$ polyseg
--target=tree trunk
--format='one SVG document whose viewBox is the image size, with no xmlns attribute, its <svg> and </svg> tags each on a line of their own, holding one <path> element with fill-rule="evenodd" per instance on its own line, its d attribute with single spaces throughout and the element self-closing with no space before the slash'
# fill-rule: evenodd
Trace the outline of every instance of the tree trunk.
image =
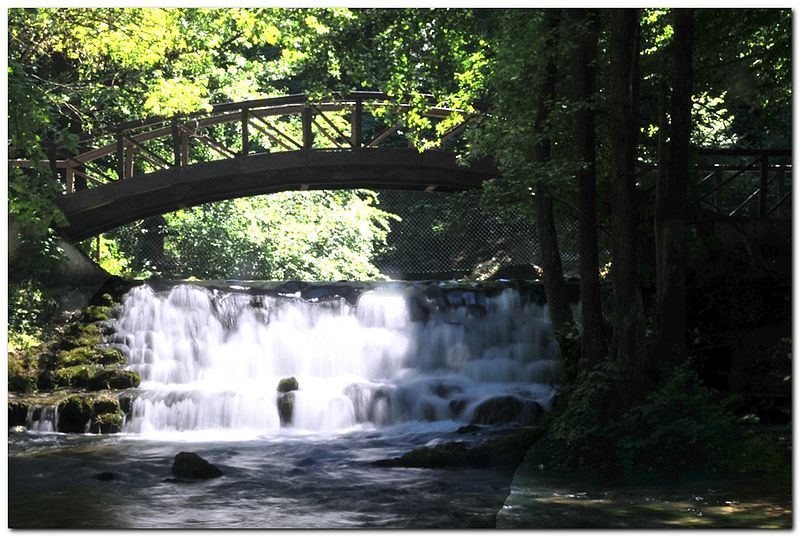
<svg viewBox="0 0 800 537">
<path fill-rule="evenodd" d="M 541 259 L 546 297 L 551 319 L 557 333 L 573 320 L 564 281 L 553 208 L 553 200 L 545 187 L 539 182 L 536 187 L 536 202 L 537 226 L 542 257 Z M 560 18 L 560 10 L 552 9 L 546 11 L 545 18 L 545 52 L 547 56 L 545 74 L 538 92 L 539 99 L 535 121 L 536 133 L 545 130 L 550 107 L 555 97 L 556 79 L 556 57 L 555 46 Z M 548 136 L 543 136 L 533 148 L 533 163 L 545 163 L 551 158 L 551 142 Z"/>
<path fill-rule="evenodd" d="M 581 344 L 581 363 L 578 369 L 585 369 L 601 362 L 606 353 L 600 289 L 597 220 L 596 158 L 595 112 L 593 100 L 595 96 L 595 70 L 598 36 L 598 15 L 596 11 L 579 8 L 571 10 L 577 46 L 574 51 L 572 61 L 573 81 L 575 154 L 581 167 L 577 174 L 579 198 L 579 264 L 582 329 Z"/>
<path fill-rule="evenodd" d="M 612 279 L 614 287 L 613 356 L 620 369 L 620 396 L 623 409 L 648 391 L 653 382 L 646 353 L 643 307 L 640 284 L 637 224 L 638 215 L 636 190 L 635 167 L 638 126 L 638 99 L 639 13 L 637 9 L 613 9 L 610 14 L 610 27 L 609 42 L 611 86 L 609 96 L 611 140 L 612 191 L 614 202 L 612 214 Z"/>
<path fill-rule="evenodd" d="M 672 47 L 672 83 L 673 87 L 670 110 L 671 121 L 668 166 L 665 185 L 660 190 L 664 197 L 657 202 L 656 223 L 656 243 L 659 254 L 657 270 L 657 327 L 655 347 L 656 355 L 660 365 L 673 365 L 684 361 L 686 350 L 686 256 L 685 237 L 686 219 L 685 215 L 688 184 L 688 157 L 691 120 L 693 25 L 693 9 L 675 9 L 674 14 L 674 33 Z"/>
</svg>

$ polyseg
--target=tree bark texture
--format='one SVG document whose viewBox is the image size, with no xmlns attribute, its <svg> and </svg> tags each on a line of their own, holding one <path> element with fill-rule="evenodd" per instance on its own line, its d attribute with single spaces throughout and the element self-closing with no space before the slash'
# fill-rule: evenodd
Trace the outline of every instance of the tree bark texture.
<svg viewBox="0 0 800 537">
<path fill-rule="evenodd" d="M 581 345 L 581 363 L 578 369 L 585 369 L 601 362 L 606 352 L 599 277 L 599 265 L 597 219 L 596 151 L 595 115 L 593 100 L 595 96 L 595 70 L 599 25 L 597 10 L 578 8 L 570 11 L 574 25 L 576 47 L 572 59 L 572 87 L 575 110 L 573 119 L 576 159 L 582 165 L 577 174 L 579 201 L 579 266 L 582 328 Z"/>
<path fill-rule="evenodd" d="M 543 280 L 550 316 L 556 331 L 561 331 L 567 323 L 572 322 L 572 314 L 568 300 L 559 250 L 553 207 L 553 201 L 543 184 L 536 186 L 536 209 L 537 227 L 542 255 Z M 560 19 L 560 10 L 552 9 L 546 11 L 544 25 L 547 33 L 545 41 L 545 53 L 547 57 L 544 76 L 538 92 L 539 99 L 535 121 L 535 128 L 538 133 L 545 129 L 551 105 L 555 97 L 557 68 L 555 47 Z M 551 140 L 544 135 L 533 148 L 533 162 L 546 163 L 551 157 Z"/>
<path fill-rule="evenodd" d="M 614 205 L 612 213 L 612 279 L 614 287 L 613 355 L 620 369 L 620 388 L 623 407 L 646 393 L 652 383 L 646 351 L 643 307 L 639 273 L 635 166 L 638 126 L 638 103 L 639 76 L 638 67 L 639 45 L 639 13 L 637 9 L 615 9 L 610 12 L 609 21 L 610 86 L 609 103 L 610 111 L 612 186 Z"/>
<path fill-rule="evenodd" d="M 686 202 L 688 187 L 688 159 L 691 125 L 691 101 L 693 78 L 692 56 L 693 52 L 693 9 L 674 9 L 674 31 L 672 47 L 672 94 L 670 104 L 670 114 L 671 120 L 668 165 L 665 184 L 658 190 L 664 195 L 657 202 L 656 220 L 657 267 L 657 326 L 655 346 L 656 356 L 660 365 L 672 365 L 683 362 L 686 352 L 686 250 L 685 241 L 686 219 Z"/>
</svg>

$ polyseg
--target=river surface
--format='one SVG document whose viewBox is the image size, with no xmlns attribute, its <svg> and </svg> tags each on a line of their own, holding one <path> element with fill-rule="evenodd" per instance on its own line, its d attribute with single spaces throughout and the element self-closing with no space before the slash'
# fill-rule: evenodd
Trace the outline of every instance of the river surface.
<svg viewBox="0 0 800 537">
<path fill-rule="evenodd" d="M 791 528 L 791 481 L 707 479 L 608 485 L 579 475 L 551 474 L 523 462 L 515 475 L 488 470 L 452 469 L 381 468 L 369 462 L 395 456 L 420 445 L 465 438 L 445 424 L 406 424 L 402 427 L 323 434 L 289 434 L 212 442 L 146 439 L 130 435 L 11 434 L 9 440 L 9 527 L 14 528 L 569 528 L 663 528 L 688 527 Z M 195 482 L 174 481 L 170 471 L 173 458 L 180 451 L 195 451 L 220 467 L 224 473 L 222 478 Z"/>
</svg>

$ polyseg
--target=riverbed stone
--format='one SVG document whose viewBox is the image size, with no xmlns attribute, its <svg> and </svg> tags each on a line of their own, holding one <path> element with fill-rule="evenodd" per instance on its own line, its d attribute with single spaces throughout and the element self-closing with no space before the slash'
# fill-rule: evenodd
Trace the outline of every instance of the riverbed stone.
<svg viewBox="0 0 800 537">
<path fill-rule="evenodd" d="M 277 391 L 280 393 L 287 393 L 299 389 L 299 383 L 295 377 L 288 377 L 280 380 L 278 384 Z"/>
<path fill-rule="evenodd" d="M 217 466 L 209 462 L 193 452 L 180 452 L 175 458 L 172 467 L 172 473 L 178 477 L 192 479 L 210 479 L 220 477 L 224 474 Z"/>
</svg>

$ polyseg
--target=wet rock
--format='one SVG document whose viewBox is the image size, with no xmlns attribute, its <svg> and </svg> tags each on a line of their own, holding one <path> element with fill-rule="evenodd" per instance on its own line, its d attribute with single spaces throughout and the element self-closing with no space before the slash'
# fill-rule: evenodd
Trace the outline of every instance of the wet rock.
<svg viewBox="0 0 800 537">
<path fill-rule="evenodd" d="M 295 400 L 295 394 L 291 392 L 287 393 L 284 393 L 278 397 L 277 404 L 281 427 L 291 425 L 293 416 L 293 412 Z"/>
<path fill-rule="evenodd" d="M 27 432 L 26 426 L 18 425 L 9 428 L 9 433 L 14 434 L 22 434 L 26 432 Z"/>
<path fill-rule="evenodd" d="M 118 400 L 120 406 L 120 410 L 126 415 L 132 412 L 133 401 L 137 395 L 128 393 L 124 393 L 119 395 Z"/>
<path fill-rule="evenodd" d="M 292 294 L 303 291 L 308 285 L 307 283 L 300 281 L 287 281 L 275 288 L 275 292 L 282 294 Z"/>
<path fill-rule="evenodd" d="M 175 458 L 172 467 L 172 473 L 179 478 L 196 479 L 210 479 L 219 477 L 223 475 L 222 471 L 215 465 L 209 462 L 193 452 L 180 452 Z"/>
<path fill-rule="evenodd" d="M 119 389 L 126 389 L 136 387 L 140 384 L 141 380 L 139 374 L 133 371 L 117 369 L 103 369 L 95 373 L 92 377 L 89 383 L 90 390 Z"/>
<path fill-rule="evenodd" d="M 446 398 L 452 394 L 456 394 L 464 392 L 461 386 L 443 383 L 444 382 L 436 382 L 429 387 L 432 393 L 441 398 Z"/>
<path fill-rule="evenodd" d="M 70 433 L 85 433 L 88 425 L 92 417 L 91 406 L 88 401 L 78 395 L 72 395 L 58 404 L 58 419 L 57 428 L 59 432 Z"/>
<path fill-rule="evenodd" d="M 473 424 L 460 427 L 456 430 L 456 434 L 473 434 L 481 430 L 480 426 Z"/>
<path fill-rule="evenodd" d="M 92 476 L 93 478 L 98 480 L 101 481 L 111 481 L 117 479 L 117 475 L 115 473 L 108 471 L 104 471 L 106 472 L 101 472 Z"/>
<path fill-rule="evenodd" d="M 8 406 L 8 422 L 9 426 L 25 425 L 28 411 L 28 405 L 25 403 L 17 401 L 9 401 Z"/>
<path fill-rule="evenodd" d="M 299 383 L 295 377 L 288 377 L 280 380 L 278 384 L 277 391 L 280 393 L 285 393 L 299 389 Z"/>
<path fill-rule="evenodd" d="M 529 425 L 535 423 L 543 412 L 542 408 L 537 402 L 521 400 L 512 396 L 500 396 L 491 398 L 478 405 L 475 409 L 471 423 L 474 424 L 484 424 L 493 425 L 511 423 L 518 423 L 524 425 Z"/>
<path fill-rule="evenodd" d="M 449 401 L 448 405 L 451 415 L 451 417 L 455 417 L 459 415 L 463 411 L 466 406 L 466 401 L 462 399 L 454 399 Z"/>
</svg>

